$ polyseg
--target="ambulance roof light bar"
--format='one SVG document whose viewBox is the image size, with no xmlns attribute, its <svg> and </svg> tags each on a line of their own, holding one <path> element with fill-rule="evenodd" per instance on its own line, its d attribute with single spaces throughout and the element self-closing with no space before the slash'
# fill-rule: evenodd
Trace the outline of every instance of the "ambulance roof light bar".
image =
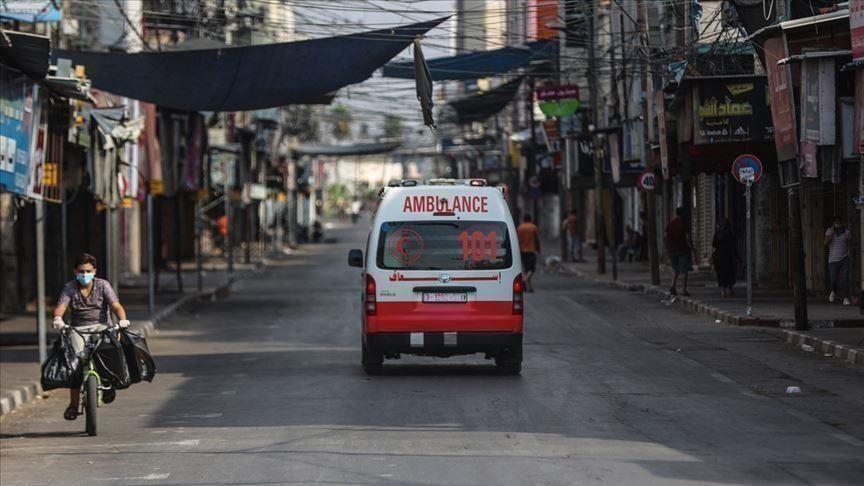
<svg viewBox="0 0 864 486">
<path fill-rule="evenodd" d="M 415 179 L 393 179 L 388 182 L 387 187 L 413 187 L 418 185 L 418 181 Z"/>
<path fill-rule="evenodd" d="M 426 185 L 465 185 L 475 187 L 484 187 L 488 184 L 485 179 L 462 179 L 440 178 L 434 178 L 426 181 Z"/>
</svg>

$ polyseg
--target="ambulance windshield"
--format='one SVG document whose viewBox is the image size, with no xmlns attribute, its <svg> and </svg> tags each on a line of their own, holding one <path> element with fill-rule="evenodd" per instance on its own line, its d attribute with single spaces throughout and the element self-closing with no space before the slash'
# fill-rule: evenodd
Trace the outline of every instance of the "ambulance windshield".
<svg viewBox="0 0 864 486">
<path fill-rule="evenodd" d="M 501 222 L 455 221 L 435 221 L 423 222 L 411 221 L 382 223 L 377 250 L 377 266 L 382 269 L 415 270 L 479 270 L 506 269 L 512 267 L 512 255 L 509 236 L 506 224 Z"/>
</svg>

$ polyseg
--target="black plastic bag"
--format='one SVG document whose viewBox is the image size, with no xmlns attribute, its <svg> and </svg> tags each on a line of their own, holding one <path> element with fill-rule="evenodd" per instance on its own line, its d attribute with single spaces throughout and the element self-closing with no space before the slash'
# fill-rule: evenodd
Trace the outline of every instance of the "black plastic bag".
<svg viewBox="0 0 864 486">
<path fill-rule="evenodd" d="M 131 380 L 122 345 L 113 333 L 102 334 L 93 352 L 93 359 L 96 370 L 102 380 L 116 389 L 123 389 L 131 386 Z"/>
<path fill-rule="evenodd" d="M 150 353 L 145 337 L 127 329 L 123 329 L 121 343 L 123 347 L 125 357 L 132 383 L 137 383 L 143 380 L 144 381 L 152 382 L 156 372 L 155 364 Z"/>
<path fill-rule="evenodd" d="M 69 337 L 65 334 L 61 334 L 54 342 L 51 350 L 41 368 L 41 383 L 42 389 L 46 391 L 59 388 L 80 388 L 82 377 L 80 366 L 80 362 L 70 342 Z"/>
</svg>

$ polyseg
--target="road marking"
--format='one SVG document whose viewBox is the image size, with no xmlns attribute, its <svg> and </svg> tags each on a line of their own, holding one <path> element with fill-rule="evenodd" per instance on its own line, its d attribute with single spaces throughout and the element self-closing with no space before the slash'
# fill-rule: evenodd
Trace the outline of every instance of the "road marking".
<svg viewBox="0 0 864 486">
<path fill-rule="evenodd" d="M 587 309 L 587 307 L 581 304 L 570 296 L 559 296 L 560 299 L 565 301 L 579 308 L 581 313 L 590 313 L 593 318 L 590 323 L 594 324 L 597 323 L 604 327 L 609 328 L 613 327 L 609 323 L 598 314 L 592 312 Z"/>
<path fill-rule="evenodd" d="M 225 390 L 221 392 L 221 395 L 236 395 L 237 391 L 235 390 Z"/>
<path fill-rule="evenodd" d="M 722 383 L 728 384 L 732 384 L 736 383 L 735 381 L 722 374 L 718 372 L 713 372 L 709 375 L 718 381 Z"/>
<path fill-rule="evenodd" d="M 810 423 L 823 423 L 817 419 L 795 409 L 786 407 L 784 409 L 786 413 L 802 421 Z"/>
<path fill-rule="evenodd" d="M 864 447 L 864 442 L 850 435 L 841 432 L 829 434 L 839 440 L 856 447 Z"/>
<path fill-rule="evenodd" d="M 159 474 L 155 473 L 148 474 L 150 475 L 139 477 L 127 477 L 105 478 L 97 479 L 100 481 L 133 481 L 137 480 L 152 481 L 163 480 L 167 479 L 170 475 L 170 473 L 163 473 Z"/>
<path fill-rule="evenodd" d="M 632 333 L 628 331 L 621 331 L 619 334 L 624 337 L 630 339 L 638 339 L 637 336 Z"/>
<path fill-rule="evenodd" d="M 704 366 L 699 362 L 685 356 L 679 352 L 667 348 L 664 352 L 676 358 L 682 362 L 692 367 L 698 367 L 700 368 Z"/>
<path fill-rule="evenodd" d="M 217 418 L 222 417 L 223 413 L 210 413 L 206 414 L 186 414 L 181 416 L 184 418 L 204 418 L 208 419 L 213 418 Z"/>
<path fill-rule="evenodd" d="M 133 448 L 156 447 L 163 448 L 167 446 L 192 447 L 197 447 L 200 443 L 200 439 L 189 439 L 180 441 L 164 442 L 121 443 L 112 444 L 98 443 L 91 444 L 93 448 L 111 448 L 126 447 Z M 28 450 L 82 450 L 82 446 L 80 445 L 57 445 L 35 446 L 6 447 L 1 450 L 5 453 Z"/>
</svg>

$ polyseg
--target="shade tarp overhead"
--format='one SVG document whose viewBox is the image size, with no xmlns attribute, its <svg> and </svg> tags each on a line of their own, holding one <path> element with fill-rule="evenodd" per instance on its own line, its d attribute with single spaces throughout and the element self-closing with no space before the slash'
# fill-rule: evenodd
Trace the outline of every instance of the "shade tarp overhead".
<svg viewBox="0 0 864 486">
<path fill-rule="evenodd" d="M 433 80 L 437 81 L 446 80 L 458 80 L 475 79 L 503 74 L 528 65 L 533 61 L 542 60 L 548 60 L 554 57 L 556 47 L 554 42 L 545 40 L 526 43 L 524 46 L 510 46 L 494 50 L 432 59 L 426 61 Z M 414 79 L 414 68 L 413 61 L 388 62 L 382 70 L 385 77 L 409 79 Z"/>
<path fill-rule="evenodd" d="M 341 87 L 365 81 L 376 70 L 410 45 L 418 35 L 422 35 L 444 20 L 436 20 L 349 35 L 289 43 L 166 52 L 114 53 L 79 52 L 55 49 L 54 57 L 71 59 L 73 63 L 85 65 L 94 88 L 173 109 L 192 111 L 242 111 L 294 104 L 322 103 Z"/>
<path fill-rule="evenodd" d="M 6 30 L 2 32 L 9 40 L 12 46 L 0 47 L 0 64 L 17 70 L 37 79 L 45 78 L 49 69 L 49 61 L 51 46 L 50 39 L 45 36 Z"/>
<path fill-rule="evenodd" d="M 311 145 L 302 145 L 293 151 L 299 155 L 318 156 L 340 156 L 363 155 L 371 155 L 391 152 L 401 146 L 401 142 L 390 142 L 386 143 L 367 143 L 337 146 Z"/>
<path fill-rule="evenodd" d="M 456 112 L 459 123 L 466 123 L 482 121 L 496 114 L 506 107 L 513 99 L 517 92 L 521 84 L 523 78 L 519 77 L 489 91 L 452 101 L 448 103 Z"/>
</svg>

